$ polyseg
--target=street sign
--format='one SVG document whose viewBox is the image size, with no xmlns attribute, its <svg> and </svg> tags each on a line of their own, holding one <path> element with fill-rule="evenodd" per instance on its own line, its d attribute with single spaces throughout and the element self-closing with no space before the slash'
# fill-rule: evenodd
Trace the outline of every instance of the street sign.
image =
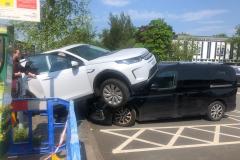
<svg viewBox="0 0 240 160">
<path fill-rule="evenodd" d="M 0 19 L 14 20 L 25 21 L 40 22 L 40 0 L 0 0 Z"/>
</svg>

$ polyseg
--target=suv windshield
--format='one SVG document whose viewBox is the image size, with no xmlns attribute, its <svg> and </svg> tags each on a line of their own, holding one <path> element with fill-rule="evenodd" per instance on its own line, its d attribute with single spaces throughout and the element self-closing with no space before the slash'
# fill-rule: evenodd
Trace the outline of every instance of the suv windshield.
<svg viewBox="0 0 240 160">
<path fill-rule="evenodd" d="M 69 49 L 68 50 L 68 51 L 77 55 L 89 61 L 103 56 L 109 55 L 111 52 L 108 50 L 98 47 L 90 45 L 81 45 L 73 48 Z"/>
</svg>

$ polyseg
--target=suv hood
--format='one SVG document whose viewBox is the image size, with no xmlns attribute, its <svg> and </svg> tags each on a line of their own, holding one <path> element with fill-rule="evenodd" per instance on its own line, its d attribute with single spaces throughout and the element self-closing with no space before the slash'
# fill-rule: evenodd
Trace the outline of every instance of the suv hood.
<svg viewBox="0 0 240 160">
<path fill-rule="evenodd" d="M 124 49 L 117 51 L 114 52 L 106 56 L 100 57 L 96 59 L 89 61 L 88 60 L 88 64 L 92 64 L 101 63 L 110 62 L 114 61 L 127 59 L 137 57 L 143 55 L 143 54 L 148 52 L 148 50 L 144 48 L 131 48 L 129 49 Z"/>
</svg>

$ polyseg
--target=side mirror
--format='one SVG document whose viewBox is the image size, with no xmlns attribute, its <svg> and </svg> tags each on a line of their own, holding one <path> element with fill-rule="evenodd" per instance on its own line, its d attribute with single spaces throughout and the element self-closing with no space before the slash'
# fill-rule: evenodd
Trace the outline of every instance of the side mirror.
<svg viewBox="0 0 240 160">
<path fill-rule="evenodd" d="M 72 68 L 77 68 L 79 65 L 80 64 L 76 61 L 71 61 L 71 64 Z"/>
</svg>

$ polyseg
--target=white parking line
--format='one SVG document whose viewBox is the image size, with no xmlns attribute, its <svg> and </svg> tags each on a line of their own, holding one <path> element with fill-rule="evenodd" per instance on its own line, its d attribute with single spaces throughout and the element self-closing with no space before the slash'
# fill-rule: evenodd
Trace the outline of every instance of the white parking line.
<svg viewBox="0 0 240 160">
<path fill-rule="evenodd" d="M 177 138 L 181 137 L 184 138 L 197 141 L 205 143 L 213 143 L 210 141 L 200 139 L 187 136 L 182 135 L 178 135 Z M 163 131 L 160 130 L 150 129 L 149 130 L 161 133 L 168 134 L 169 135 L 173 135 L 174 137 L 175 134 Z M 183 128 L 185 128 L 184 126 Z"/>
<path fill-rule="evenodd" d="M 114 154 L 125 153 L 139 152 L 154 151 L 159 150 L 157 151 L 162 150 L 176 149 L 191 148 L 203 147 L 218 146 L 227 145 L 240 144 L 240 141 L 235 141 L 233 142 L 226 142 L 219 144 L 208 144 L 188 145 L 177 146 L 167 147 L 158 147 L 146 148 L 136 149 L 122 150 L 118 152 L 113 152 Z"/>
<path fill-rule="evenodd" d="M 144 129 L 140 129 L 140 130 L 128 139 L 113 151 L 117 152 L 120 151 L 130 143 L 141 134 L 146 130 Z"/>
<path fill-rule="evenodd" d="M 236 129 L 240 130 L 240 128 L 236 127 L 228 126 L 224 126 L 224 127 Z"/>
<path fill-rule="evenodd" d="M 121 137 L 127 138 L 124 142 L 119 145 L 119 146 L 112 150 L 112 153 L 116 154 L 123 153 L 139 152 L 159 150 L 173 149 L 188 148 L 202 147 L 211 146 L 227 145 L 234 144 L 240 144 L 240 135 L 236 135 L 225 133 L 224 134 L 221 130 L 222 127 L 226 127 L 232 129 L 239 129 L 240 131 L 240 123 L 234 123 L 232 124 L 228 124 L 206 125 L 198 125 L 184 126 L 162 127 L 158 127 L 138 128 L 134 128 L 108 129 L 100 130 L 101 132 Z M 150 131 L 159 133 L 160 134 L 170 135 L 172 136 L 168 143 L 164 145 L 164 144 L 159 143 L 148 140 L 143 139 L 138 137 L 146 131 Z M 198 134 L 190 136 L 182 135 L 182 134 L 185 129 L 195 130 L 204 132 L 207 134 L 214 135 L 213 139 L 211 140 L 197 137 Z M 135 146 L 138 148 L 129 149 L 123 149 L 135 141 L 142 142 L 143 144 L 147 144 L 151 146 L 149 147 L 145 147 L 139 148 L 140 146 Z M 184 144 L 185 142 L 181 142 L 184 143 L 176 146 L 176 142 L 181 138 L 184 138 L 192 141 L 193 144 Z M 122 131 L 134 131 L 135 129 L 136 133 L 131 136 L 128 136 L 121 133 L 117 133 L 115 132 Z M 225 142 L 221 142 L 221 136 L 226 136 L 231 139 L 231 138 L 235 138 L 234 141 L 230 140 Z M 166 131 L 166 129 L 177 129 L 176 133 L 174 133 Z M 214 127 L 214 131 L 208 130 L 208 127 Z M 162 139 L 158 139 L 159 142 Z"/>
<path fill-rule="evenodd" d="M 240 118 L 240 116 L 233 115 L 231 114 L 227 114 L 228 116 L 233 117 Z"/>
<path fill-rule="evenodd" d="M 141 139 L 136 138 L 133 140 L 137 141 L 142 142 L 153 145 L 160 146 L 165 146 L 162 144 L 156 143 Z M 109 130 L 103 130 L 105 131 L 101 131 L 103 132 L 114 135 L 125 138 L 131 138 L 131 136 L 127 136 L 122 134 L 117 133 L 108 131 Z"/>
<path fill-rule="evenodd" d="M 215 132 L 214 139 L 213 143 L 218 144 L 219 143 L 220 135 L 220 125 L 217 125 L 215 129 Z"/>
<path fill-rule="evenodd" d="M 168 146 L 173 146 L 176 141 L 179 137 L 183 131 L 184 129 L 184 127 L 180 127 L 177 132 L 170 141 L 167 145 Z M 155 131 L 156 131 L 156 130 L 155 129 Z"/>
<path fill-rule="evenodd" d="M 231 117 L 227 117 L 229 118 L 236 121 L 240 122 L 240 119 L 238 119 Z"/>
<path fill-rule="evenodd" d="M 240 113 L 240 111 L 239 110 L 235 110 L 232 112 L 239 113 Z"/>
<path fill-rule="evenodd" d="M 197 125 L 183 126 L 185 125 L 181 126 L 176 126 L 160 127 L 141 127 L 143 128 L 135 127 L 137 128 L 133 127 L 131 128 L 127 128 L 111 129 L 103 129 L 99 130 L 102 132 L 109 131 L 124 131 L 129 130 L 129 131 L 133 130 L 148 129 L 168 129 L 172 128 L 187 127 L 212 127 L 210 126 L 215 127 L 216 125 L 217 124 L 214 124 L 210 125 Z M 239 123 L 228 123 L 224 124 L 220 124 L 221 126 L 232 125 L 240 125 Z M 228 118 L 230 118 L 229 116 Z"/>
<path fill-rule="evenodd" d="M 216 133 L 219 135 L 230 136 L 228 137 L 239 138 L 240 140 L 240 136 L 233 135 L 229 134 L 221 133 Z M 198 128 L 194 128 L 192 127 L 191 129 L 202 131 L 210 133 L 214 133 L 215 135 L 216 132 L 211 131 Z M 218 126 L 217 124 L 216 128 Z"/>
<path fill-rule="evenodd" d="M 234 110 L 235 115 L 227 114 L 229 119 L 233 120 L 237 123 L 222 124 L 202 125 L 176 126 L 158 127 L 129 128 L 111 129 L 104 129 L 99 131 L 101 132 L 119 137 L 125 138 L 127 139 L 114 149 L 112 151 L 113 154 L 125 153 L 138 152 L 150 151 L 171 149 L 192 148 L 198 147 L 217 146 L 235 144 L 240 144 L 240 135 L 237 135 L 237 132 L 233 134 L 226 133 L 225 134 L 221 128 L 225 127 L 229 129 L 235 130 L 240 130 L 240 110 Z M 169 143 L 161 143 L 161 138 L 154 137 L 154 139 L 158 138 L 157 142 L 148 139 L 140 138 L 138 137 L 148 130 L 149 135 L 150 134 L 155 132 L 154 136 L 157 136 L 156 133 L 165 135 L 172 136 L 168 142 Z M 199 138 L 197 132 L 195 135 L 191 134 L 191 136 L 187 136 L 185 130 L 185 129 L 195 131 L 200 131 L 206 134 L 210 135 L 203 138 Z M 135 141 L 139 142 L 143 144 L 147 144 L 151 147 L 147 147 L 136 146 L 136 148 L 128 149 L 124 149 L 128 147 L 127 146 L 131 145 Z M 132 136 L 126 135 L 118 132 L 121 131 L 136 131 Z M 226 136 L 228 137 L 227 141 L 222 141 L 221 136 Z M 169 129 L 176 129 L 176 133 L 171 132 L 167 131 Z M 190 140 L 191 143 L 186 144 L 186 140 Z M 210 141 L 209 138 L 213 136 L 213 137 Z M 212 127 L 211 131 L 208 127 Z M 177 140 L 181 139 L 181 141 Z M 185 139 L 185 141 L 182 140 Z"/>
</svg>

